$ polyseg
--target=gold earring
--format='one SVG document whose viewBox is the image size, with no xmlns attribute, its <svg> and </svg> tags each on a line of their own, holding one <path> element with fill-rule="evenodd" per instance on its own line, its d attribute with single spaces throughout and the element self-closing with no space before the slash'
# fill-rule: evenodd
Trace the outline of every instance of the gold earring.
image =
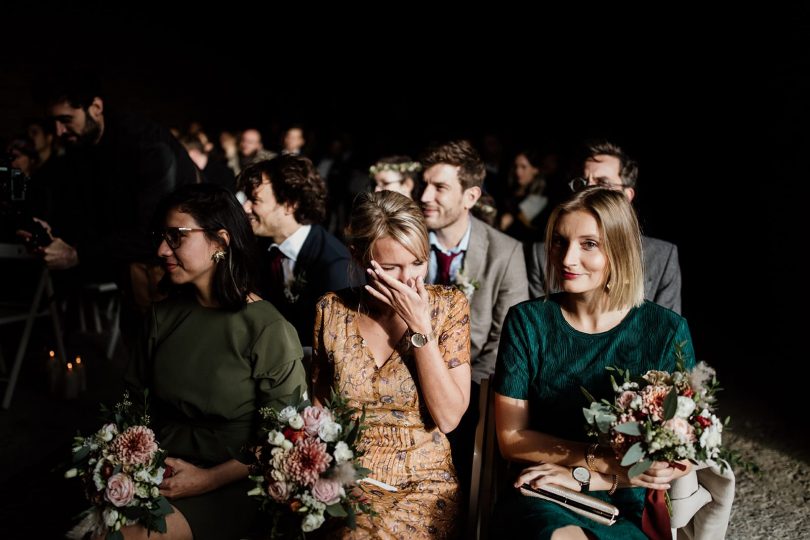
<svg viewBox="0 0 810 540">
<path fill-rule="evenodd" d="M 212 260 L 216 263 L 220 262 L 220 261 L 224 260 L 225 256 L 226 256 L 226 252 L 222 250 L 216 250 L 212 255 Z"/>
</svg>

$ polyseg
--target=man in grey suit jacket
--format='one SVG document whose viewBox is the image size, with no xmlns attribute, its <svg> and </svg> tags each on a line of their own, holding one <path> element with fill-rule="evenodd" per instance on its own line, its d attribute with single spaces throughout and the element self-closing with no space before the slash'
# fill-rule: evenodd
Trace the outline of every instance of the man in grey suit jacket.
<svg viewBox="0 0 810 540">
<path fill-rule="evenodd" d="M 676 312 L 681 313 L 681 275 L 678 260 L 678 250 L 674 244 L 650 237 L 642 236 L 645 290 L 645 298 Z M 623 191 L 630 201 L 634 199 L 638 172 L 637 163 L 629 158 L 617 145 L 606 142 L 588 144 L 582 177 L 572 180 L 570 186 L 575 191 L 589 185 L 596 185 Z M 545 295 L 545 278 L 546 254 L 545 243 L 541 242 L 533 245 L 528 260 L 529 287 L 531 296 L 535 298 Z"/>
<path fill-rule="evenodd" d="M 450 434 L 454 460 L 462 487 L 467 491 L 469 484 L 475 427 L 478 417 L 478 398 L 481 381 L 494 372 L 503 319 L 511 306 L 528 298 L 527 281 L 523 251 L 520 243 L 471 216 L 470 211 L 481 195 L 485 167 L 478 153 L 468 141 L 454 141 L 429 148 L 421 158 L 425 183 L 420 202 L 430 231 L 431 253 L 427 282 L 457 286 L 466 292 L 470 302 L 470 316 L 472 385 L 468 410 L 458 427 Z"/>
</svg>

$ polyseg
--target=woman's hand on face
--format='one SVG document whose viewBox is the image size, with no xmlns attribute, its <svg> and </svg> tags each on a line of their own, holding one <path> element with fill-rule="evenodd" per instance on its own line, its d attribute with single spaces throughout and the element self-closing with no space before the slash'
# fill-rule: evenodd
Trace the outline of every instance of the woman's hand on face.
<svg viewBox="0 0 810 540">
<path fill-rule="evenodd" d="M 580 485 L 573 476 L 570 468 L 560 465 L 549 463 L 542 463 L 537 465 L 524 469 L 515 481 L 514 486 L 518 488 L 525 484 L 529 484 L 531 487 L 538 488 L 545 485 L 552 484 L 568 488 L 575 491 L 581 491 Z"/>
<path fill-rule="evenodd" d="M 367 272 L 372 277 L 371 284 L 365 286 L 366 290 L 375 298 L 388 305 L 403 319 L 411 330 L 427 334 L 432 331 L 429 310 L 429 300 L 422 276 L 408 280 L 408 283 L 403 283 L 387 274 L 373 259 Z"/>
<path fill-rule="evenodd" d="M 693 465 L 687 460 L 672 462 L 654 462 L 649 469 L 640 475 L 629 479 L 631 485 L 646 488 L 660 490 L 668 490 L 671 486 L 671 482 L 690 473 Z"/>
<path fill-rule="evenodd" d="M 177 458 L 166 457 L 165 464 L 171 466 L 173 472 L 171 476 L 163 480 L 159 487 L 161 495 L 171 498 L 180 498 L 203 494 L 213 489 L 211 482 L 209 471 Z"/>
</svg>

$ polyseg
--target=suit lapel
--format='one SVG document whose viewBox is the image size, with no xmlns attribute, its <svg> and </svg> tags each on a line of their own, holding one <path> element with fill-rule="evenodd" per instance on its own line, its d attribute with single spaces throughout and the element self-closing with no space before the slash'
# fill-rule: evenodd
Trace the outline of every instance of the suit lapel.
<svg viewBox="0 0 810 540">
<path fill-rule="evenodd" d="M 485 265 L 486 257 L 489 247 L 489 242 L 484 228 L 484 224 L 470 215 L 471 224 L 472 222 L 469 245 L 463 263 L 463 269 L 465 274 L 470 278 L 479 282 L 483 283 L 482 274 Z"/>
<path fill-rule="evenodd" d="M 312 264 L 314 259 L 320 251 L 320 245 L 322 238 L 321 229 L 317 224 L 313 224 L 307 237 L 299 252 L 296 262 L 294 272 L 294 276 L 300 276 L 302 273 L 306 273 Z"/>
</svg>

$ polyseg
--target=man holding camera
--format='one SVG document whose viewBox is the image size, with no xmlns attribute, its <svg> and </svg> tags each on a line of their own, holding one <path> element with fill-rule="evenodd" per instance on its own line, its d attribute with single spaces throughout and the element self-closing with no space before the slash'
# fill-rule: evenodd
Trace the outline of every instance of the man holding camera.
<svg viewBox="0 0 810 540">
<path fill-rule="evenodd" d="M 69 242 L 57 235 L 48 246 L 38 249 L 49 268 L 60 270 L 81 266 L 83 276 L 102 281 L 114 281 L 137 307 L 143 309 L 150 303 L 156 271 L 155 256 L 149 233 L 153 211 L 160 199 L 180 185 L 199 181 L 198 171 L 183 148 L 167 129 L 136 115 L 109 111 L 92 77 L 80 78 L 73 77 L 51 88 L 47 104 L 48 113 L 55 123 L 55 134 L 68 147 L 61 171 L 64 181 L 60 188 L 69 200 L 59 201 L 63 205 L 70 205 L 63 223 L 53 223 L 58 229 L 69 228 L 74 232 Z M 50 233 L 51 226 L 41 222 Z"/>
</svg>

